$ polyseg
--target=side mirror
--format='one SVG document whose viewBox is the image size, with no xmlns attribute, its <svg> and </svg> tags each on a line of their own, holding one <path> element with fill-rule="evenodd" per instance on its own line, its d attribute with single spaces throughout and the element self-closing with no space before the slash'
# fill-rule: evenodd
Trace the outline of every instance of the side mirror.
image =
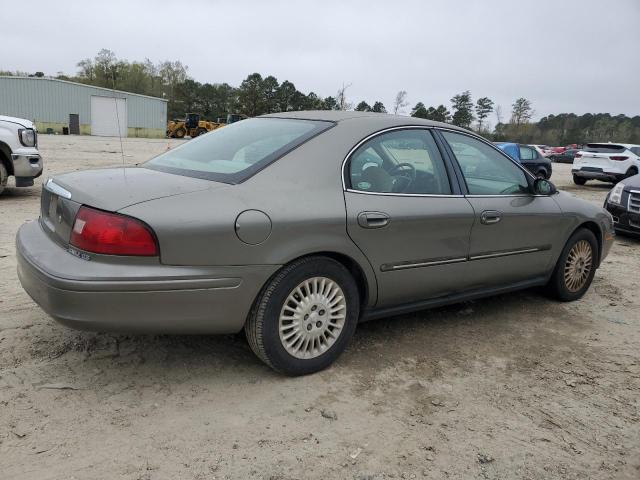
<svg viewBox="0 0 640 480">
<path fill-rule="evenodd" d="M 534 193 L 537 195 L 542 195 L 549 196 L 557 193 L 557 189 L 554 184 L 547 180 L 538 178 L 534 181 L 533 185 Z"/>
</svg>

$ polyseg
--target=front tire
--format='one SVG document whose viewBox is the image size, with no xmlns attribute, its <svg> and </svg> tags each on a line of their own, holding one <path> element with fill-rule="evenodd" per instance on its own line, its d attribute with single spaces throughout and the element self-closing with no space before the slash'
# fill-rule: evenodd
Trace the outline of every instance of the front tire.
<svg viewBox="0 0 640 480">
<path fill-rule="evenodd" d="M 249 344 L 256 355 L 264 362 L 276 371 L 293 376 L 310 374 L 322 370 L 334 362 L 345 349 L 354 333 L 358 322 L 360 301 L 357 285 L 348 270 L 341 263 L 326 257 L 306 257 L 287 265 L 272 278 L 259 294 L 245 326 L 245 331 Z"/>
<path fill-rule="evenodd" d="M 548 292 L 557 299 L 563 301 L 573 301 L 579 299 L 585 294 L 592 282 L 595 272 L 599 255 L 599 248 L 597 240 L 593 232 L 585 228 L 581 228 L 572 235 L 567 242 L 559 258 L 551 278 L 547 286 Z"/>
<path fill-rule="evenodd" d="M 0 193 L 1 195 L 6 187 L 8 180 L 8 173 L 6 168 L 0 159 Z"/>
<path fill-rule="evenodd" d="M 573 180 L 576 185 L 585 185 L 587 181 L 587 179 L 583 177 L 580 177 L 576 175 L 573 175 Z"/>
</svg>

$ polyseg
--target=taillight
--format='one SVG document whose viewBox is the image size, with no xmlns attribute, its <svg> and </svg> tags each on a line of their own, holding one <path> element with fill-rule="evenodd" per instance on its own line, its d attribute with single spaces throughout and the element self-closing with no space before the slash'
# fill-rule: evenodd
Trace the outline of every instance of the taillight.
<svg viewBox="0 0 640 480">
<path fill-rule="evenodd" d="M 574 158 L 578 158 L 582 157 L 582 153 L 576 153 L 574 157 Z"/>
<path fill-rule="evenodd" d="M 628 159 L 630 157 L 626 156 L 610 156 L 609 158 L 612 160 L 619 161 L 623 161 Z"/>
<path fill-rule="evenodd" d="M 158 248 L 156 240 L 150 228 L 139 220 L 123 215 L 106 212 L 82 206 L 77 213 L 71 235 L 70 244 L 78 248 L 87 251 L 101 254 L 141 256 L 158 256 Z"/>
</svg>

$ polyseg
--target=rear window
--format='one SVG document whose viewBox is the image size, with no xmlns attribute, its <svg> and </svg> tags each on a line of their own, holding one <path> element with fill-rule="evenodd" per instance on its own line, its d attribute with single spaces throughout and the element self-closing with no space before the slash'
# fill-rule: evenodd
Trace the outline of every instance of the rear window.
<svg viewBox="0 0 640 480">
<path fill-rule="evenodd" d="M 625 151 L 626 147 L 620 145 L 612 144 L 588 144 L 584 150 L 584 151 L 594 153 L 619 153 Z"/>
<path fill-rule="evenodd" d="M 206 179 L 227 183 L 240 183 L 307 140 L 333 126 L 333 122 L 274 118 L 253 118 L 234 123 L 192 140 L 145 163 L 144 167 L 169 173 Z"/>
</svg>

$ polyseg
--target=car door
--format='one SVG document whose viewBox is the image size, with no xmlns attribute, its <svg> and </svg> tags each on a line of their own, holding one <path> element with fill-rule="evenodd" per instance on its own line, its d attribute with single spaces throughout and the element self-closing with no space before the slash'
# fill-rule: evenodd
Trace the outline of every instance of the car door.
<svg viewBox="0 0 640 480">
<path fill-rule="evenodd" d="M 457 162 L 466 185 L 466 198 L 471 204 L 475 212 L 475 220 L 471 235 L 468 273 L 472 288 L 485 289 L 543 278 L 552 270 L 554 263 L 552 248 L 561 242 L 564 230 L 562 212 L 552 197 L 532 194 L 532 178 L 518 165 L 491 144 L 473 136 L 453 131 L 442 131 L 442 136 L 447 142 Z"/>
<path fill-rule="evenodd" d="M 431 132 L 423 128 L 393 129 L 374 135 L 355 148 L 344 164 L 344 176 L 348 234 L 368 258 L 374 269 L 378 286 L 378 307 L 392 306 L 450 294 L 464 289 L 469 248 L 469 237 L 474 220 L 474 210 L 462 194 L 457 183 L 453 182 L 451 166 L 446 163 Z"/>
</svg>

